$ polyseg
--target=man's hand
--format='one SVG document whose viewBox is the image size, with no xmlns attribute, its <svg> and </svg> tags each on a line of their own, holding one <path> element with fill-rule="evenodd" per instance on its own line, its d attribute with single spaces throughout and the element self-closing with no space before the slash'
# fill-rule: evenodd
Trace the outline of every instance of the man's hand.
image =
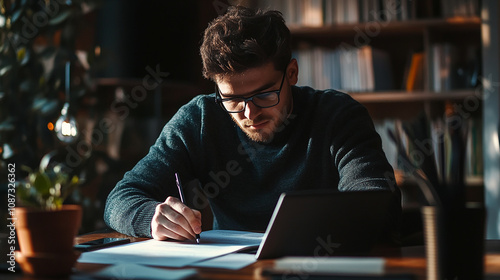
<svg viewBox="0 0 500 280">
<path fill-rule="evenodd" d="M 159 204 L 156 208 L 155 213 L 151 221 L 152 237 L 157 240 L 175 239 L 176 240 L 195 239 L 195 234 L 201 233 L 201 213 L 197 210 L 192 209 L 183 204 L 179 199 L 169 196 L 164 203 Z"/>
</svg>

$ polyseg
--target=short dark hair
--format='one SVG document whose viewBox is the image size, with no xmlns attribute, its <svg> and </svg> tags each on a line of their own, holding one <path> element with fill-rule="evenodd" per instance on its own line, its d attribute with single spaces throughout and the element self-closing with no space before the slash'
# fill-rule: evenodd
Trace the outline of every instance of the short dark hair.
<svg viewBox="0 0 500 280">
<path fill-rule="evenodd" d="M 229 75 L 242 72 L 248 69 L 261 66 L 269 62 L 273 62 L 276 69 L 281 70 L 285 69 L 291 59 L 290 31 L 286 25 L 282 15 L 279 11 L 268 11 L 256 10 L 239 6 L 233 6 L 228 9 L 227 13 L 213 20 L 204 32 L 203 42 L 200 48 L 200 52 L 203 64 L 203 76 L 214 81 L 217 75 Z"/>
</svg>

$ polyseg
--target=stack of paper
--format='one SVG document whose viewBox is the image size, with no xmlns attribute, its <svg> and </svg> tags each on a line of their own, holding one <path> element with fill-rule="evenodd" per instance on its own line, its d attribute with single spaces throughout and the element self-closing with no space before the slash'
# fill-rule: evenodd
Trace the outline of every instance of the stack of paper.
<svg viewBox="0 0 500 280">
<path fill-rule="evenodd" d="M 77 262 L 84 263 L 115 264 L 122 263 L 129 263 L 149 265 L 154 266 L 177 267 L 182 267 L 194 264 L 204 260 L 210 259 L 250 248 L 254 248 L 258 247 L 262 239 L 263 233 L 256 233 L 239 231 L 217 230 L 202 232 L 200 235 L 200 244 L 190 241 L 185 242 L 167 241 L 148 240 L 100 250 L 96 251 L 83 253 Z"/>
</svg>

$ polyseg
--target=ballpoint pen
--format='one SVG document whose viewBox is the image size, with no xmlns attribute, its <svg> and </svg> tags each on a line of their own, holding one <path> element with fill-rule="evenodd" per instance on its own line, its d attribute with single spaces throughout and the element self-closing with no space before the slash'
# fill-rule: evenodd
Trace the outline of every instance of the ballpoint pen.
<svg viewBox="0 0 500 280">
<path fill-rule="evenodd" d="M 180 198 L 182 203 L 185 204 L 185 199 L 183 191 L 182 186 L 178 173 L 175 173 L 176 184 L 179 192 Z M 196 241 L 199 245 L 200 239 L 200 235 L 198 234 L 195 235 L 196 239 Z"/>
</svg>

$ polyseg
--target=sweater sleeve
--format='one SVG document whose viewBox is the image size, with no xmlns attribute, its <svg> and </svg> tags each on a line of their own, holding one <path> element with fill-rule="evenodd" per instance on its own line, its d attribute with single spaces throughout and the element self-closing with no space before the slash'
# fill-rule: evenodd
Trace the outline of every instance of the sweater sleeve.
<svg viewBox="0 0 500 280">
<path fill-rule="evenodd" d="M 110 193 L 107 199 L 104 214 L 104 219 L 107 225 L 117 231 L 128 235 L 140 237 L 151 237 L 151 221 L 155 211 L 155 207 L 162 202 L 169 196 L 179 196 L 175 183 L 174 173 L 186 174 L 191 172 L 190 155 L 193 152 L 191 148 L 198 137 L 197 133 L 199 112 L 196 105 L 197 101 L 195 99 L 180 109 L 164 127 L 160 135 L 145 157 L 139 161 L 133 169 L 127 172 Z"/>
<path fill-rule="evenodd" d="M 370 116 L 365 108 L 360 104 L 346 96 L 347 101 L 340 111 L 338 117 L 334 119 L 333 130 L 334 134 L 332 148 L 332 154 L 339 173 L 340 180 L 338 188 L 342 191 L 346 191 L 360 189 L 390 189 L 395 187 L 391 181 L 394 177 L 392 168 L 383 152 L 381 139 L 374 127 Z"/>
<path fill-rule="evenodd" d="M 401 211 L 401 193 L 395 182 L 394 172 L 383 151 L 381 139 L 375 129 L 371 118 L 366 108 L 345 94 L 342 101 L 344 105 L 340 109 L 337 117 L 334 122 L 333 129 L 334 136 L 333 138 L 332 152 L 339 174 L 339 181 L 338 190 L 343 191 L 370 190 L 390 190 L 393 194 L 393 200 L 390 206 L 387 229 L 385 234 L 391 243 L 399 243 L 399 230 Z"/>
</svg>

